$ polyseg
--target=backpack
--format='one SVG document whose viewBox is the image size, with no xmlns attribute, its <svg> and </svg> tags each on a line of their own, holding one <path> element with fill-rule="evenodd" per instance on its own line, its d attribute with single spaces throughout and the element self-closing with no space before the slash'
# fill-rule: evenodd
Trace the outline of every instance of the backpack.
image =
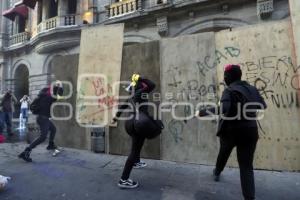
<svg viewBox="0 0 300 200">
<path fill-rule="evenodd" d="M 135 119 L 133 125 L 135 130 L 138 134 L 142 134 L 145 138 L 149 139 L 153 139 L 160 135 L 162 131 L 164 128 L 163 122 L 160 120 L 155 120 L 150 116 L 147 114 L 143 112 L 139 112 L 138 115 L 138 119 Z"/>
<path fill-rule="evenodd" d="M 132 120 L 127 120 L 125 124 L 125 129 L 130 136 L 133 129 L 136 134 L 137 134 L 141 135 L 146 138 L 149 139 L 153 139 L 160 135 L 161 134 L 163 129 L 164 129 L 164 125 L 162 121 L 160 120 L 156 120 L 147 113 L 141 112 L 137 110 L 136 109 L 134 102 L 132 100 L 130 101 L 133 106 L 135 110 L 134 116 Z"/>
<path fill-rule="evenodd" d="M 41 97 L 39 96 L 37 97 L 36 97 L 30 105 L 30 112 L 31 110 L 32 114 L 37 115 L 39 114 L 41 107 L 40 103 L 41 101 Z"/>
</svg>

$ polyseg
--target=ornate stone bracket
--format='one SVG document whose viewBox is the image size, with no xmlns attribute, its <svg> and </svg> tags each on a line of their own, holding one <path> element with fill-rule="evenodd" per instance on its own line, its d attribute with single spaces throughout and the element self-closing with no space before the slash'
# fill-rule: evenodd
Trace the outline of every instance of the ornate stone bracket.
<svg viewBox="0 0 300 200">
<path fill-rule="evenodd" d="M 257 0 L 257 14 L 260 19 L 265 19 L 271 16 L 272 12 L 274 11 L 273 0 Z"/>
<path fill-rule="evenodd" d="M 168 21 L 166 16 L 162 16 L 164 17 L 158 17 L 157 20 L 158 33 L 162 36 L 166 36 L 168 33 Z"/>
</svg>

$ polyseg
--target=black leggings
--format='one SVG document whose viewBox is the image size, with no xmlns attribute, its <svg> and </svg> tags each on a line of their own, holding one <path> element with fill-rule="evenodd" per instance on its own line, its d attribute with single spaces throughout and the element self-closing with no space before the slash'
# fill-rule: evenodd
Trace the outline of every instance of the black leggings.
<svg viewBox="0 0 300 200">
<path fill-rule="evenodd" d="M 32 142 L 28 148 L 31 149 L 35 148 L 38 145 L 42 143 L 46 140 L 49 130 L 50 132 L 49 143 L 54 142 L 54 140 L 56 132 L 56 128 L 52 122 L 50 121 L 48 117 L 42 116 L 38 116 L 37 118 L 37 122 L 40 128 L 40 136 Z"/>
<path fill-rule="evenodd" d="M 240 169 L 240 177 L 243 194 L 245 199 L 255 199 L 255 187 L 253 167 L 253 163 L 254 155 L 258 138 L 258 132 L 257 128 L 247 128 L 243 129 L 239 129 L 233 130 L 225 135 L 220 137 L 220 149 L 216 165 L 216 173 L 219 174 L 223 171 L 225 166 L 232 151 L 236 145 L 237 151 L 237 157 Z"/>
<path fill-rule="evenodd" d="M 128 179 L 132 170 L 134 163 L 140 162 L 140 153 L 144 143 L 145 139 L 145 138 L 135 133 L 136 134 L 132 134 L 131 139 L 132 137 L 132 144 L 131 151 L 127 159 L 126 163 L 124 167 L 123 172 L 121 179 L 126 180 Z"/>
</svg>

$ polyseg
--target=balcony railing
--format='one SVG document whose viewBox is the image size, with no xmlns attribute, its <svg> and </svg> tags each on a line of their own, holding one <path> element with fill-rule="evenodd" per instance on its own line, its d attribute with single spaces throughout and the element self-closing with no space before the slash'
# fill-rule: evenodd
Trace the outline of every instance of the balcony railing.
<svg viewBox="0 0 300 200">
<path fill-rule="evenodd" d="M 10 46 L 12 45 L 24 43 L 30 39 L 30 33 L 28 32 L 21 32 L 23 33 L 19 33 L 11 36 L 10 39 Z"/>
<path fill-rule="evenodd" d="M 67 26 L 76 25 L 76 16 L 74 15 L 67 15 L 65 16 L 64 17 L 64 25 Z"/>
<path fill-rule="evenodd" d="M 38 32 L 46 31 L 57 27 L 58 23 L 58 17 L 54 17 L 49 19 L 48 19 L 42 22 L 38 25 Z"/>
<path fill-rule="evenodd" d="M 138 10 L 138 0 L 123 0 L 123 1 L 111 4 L 108 8 L 108 12 L 109 18 L 111 18 L 121 16 L 135 12 Z"/>
<path fill-rule="evenodd" d="M 75 14 L 73 15 L 68 15 L 59 17 L 59 16 L 48 19 L 42 22 L 38 25 L 37 30 L 38 33 L 49 30 L 54 29 L 58 27 L 60 27 L 71 26 L 76 25 L 76 16 Z"/>
</svg>

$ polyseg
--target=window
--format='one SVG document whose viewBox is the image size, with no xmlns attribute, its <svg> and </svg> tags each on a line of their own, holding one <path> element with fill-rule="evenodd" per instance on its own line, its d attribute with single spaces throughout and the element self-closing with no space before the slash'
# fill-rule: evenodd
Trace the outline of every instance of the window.
<svg viewBox="0 0 300 200">
<path fill-rule="evenodd" d="M 22 17 L 18 17 L 17 24 L 18 28 L 17 26 L 18 31 L 16 32 L 20 33 L 25 32 L 26 24 L 27 20 L 26 19 Z"/>
<path fill-rule="evenodd" d="M 48 18 L 56 17 L 58 14 L 58 1 L 56 0 L 50 0 L 50 4 L 48 12 Z"/>
<path fill-rule="evenodd" d="M 68 0 L 68 14 L 76 14 L 77 8 L 77 0 Z"/>
</svg>

